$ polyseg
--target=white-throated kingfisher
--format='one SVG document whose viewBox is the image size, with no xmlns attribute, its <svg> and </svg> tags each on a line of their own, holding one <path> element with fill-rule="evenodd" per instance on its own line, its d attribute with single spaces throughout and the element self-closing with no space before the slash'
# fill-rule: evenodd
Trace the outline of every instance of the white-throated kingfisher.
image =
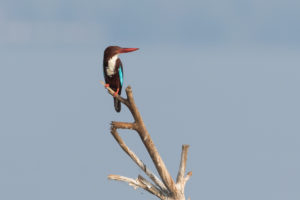
<svg viewBox="0 0 300 200">
<path fill-rule="evenodd" d="M 121 103 L 116 97 L 115 99 L 116 94 L 121 95 L 121 90 L 122 90 L 124 74 L 123 73 L 123 66 L 121 60 L 117 57 L 122 53 L 126 53 L 138 50 L 138 48 L 122 48 L 118 46 L 110 46 L 105 49 L 104 53 L 103 64 L 104 76 L 106 84 L 105 87 L 109 87 L 113 90 L 115 91 L 114 98 L 114 106 L 116 111 L 119 112 L 121 111 Z"/>
</svg>

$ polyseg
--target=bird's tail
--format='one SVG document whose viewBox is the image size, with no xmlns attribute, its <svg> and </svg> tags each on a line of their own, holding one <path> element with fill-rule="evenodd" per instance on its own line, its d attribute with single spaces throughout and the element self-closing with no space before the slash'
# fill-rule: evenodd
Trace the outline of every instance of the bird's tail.
<svg viewBox="0 0 300 200">
<path fill-rule="evenodd" d="M 121 110 L 121 102 L 116 98 L 114 98 L 114 105 L 116 112 L 120 112 Z"/>
</svg>

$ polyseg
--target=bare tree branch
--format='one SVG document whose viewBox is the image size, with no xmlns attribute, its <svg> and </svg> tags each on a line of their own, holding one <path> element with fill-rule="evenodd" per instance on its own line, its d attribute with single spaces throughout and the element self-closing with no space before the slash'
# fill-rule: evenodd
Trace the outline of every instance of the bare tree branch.
<svg viewBox="0 0 300 200">
<path fill-rule="evenodd" d="M 184 179 L 184 175 L 186 168 L 187 155 L 188 151 L 189 145 L 182 145 L 182 149 L 181 158 L 180 165 L 177 177 L 176 183 L 178 184 L 182 184 Z"/>
<path fill-rule="evenodd" d="M 119 135 L 115 127 L 112 126 L 111 129 L 111 133 L 120 146 L 128 155 L 145 173 L 157 186 L 161 188 L 162 191 L 167 191 L 166 187 L 165 186 L 160 180 L 160 179 L 155 176 L 153 172 L 147 168 L 147 167 L 136 155 L 133 151 L 131 151 Z"/>
<path fill-rule="evenodd" d="M 130 178 L 118 175 L 108 175 L 108 179 L 120 181 L 126 182 L 135 189 L 137 189 L 139 187 L 143 188 L 142 184 L 140 184 L 137 180 Z"/>
<path fill-rule="evenodd" d="M 120 122 L 113 121 L 112 123 L 111 121 L 111 125 L 116 128 L 119 129 L 132 129 L 136 130 L 137 126 L 136 123 Z"/>
<path fill-rule="evenodd" d="M 158 188 L 157 188 L 151 183 L 141 176 L 139 175 L 140 176 L 136 179 L 134 179 L 118 175 L 109 175 L 108 178 L 112 180 L 115 180 L 125 182 L 127 183 L 135 189 L 140 188 L 141 188 L 156 196 L 161 199 L 166 199 L 166 198 Z"/>
<path fill-rule="evenodd" d="M 113 121 L 111 124 L 111 133 L 120 146 L 130 157 L 145 173 L 153 182 L 153 184 L 141 176 L 139 176 L 136 180 L 129 178 L 117 175 L 109 175 L 109 179 L 117 180 L 125 182 L 134 187 L 139 187 L 155 195 L 159 198 L 165 200 L 185 200 L 184 191 L 185 184 L 193 173 L 190 172 L 184 177 L 186 167 L 187 155 L 189 145 L 183 145 L 182 149 L 180 165 L 177 177 L 176 183 L 175 183 L 166 167 L 147 130 L 140 114 L 134 100 L 131 87 L 129 85 L 126 89 L 126 93 L 127 97 L 126 99 L 118 95 L 114 96 L 116 98 L 126 105 L 130 111 L 134 119 L 134 123 L 122 122 L 117 122 Z M 116 129 L 131 129 L 136 130 L 140 137 L 150 156 L 157 171 L 160 176 L 161 180 L 157 177 L 146 166 L 135 154 L 134 152 L 130 150 L 119 135 Z M 106 87 L 109 93 L 113 96 L 115 93 L 110 87 Z M 102 81 L 101 84 L 105 85 Z"/>
<path fill-rule="evenodd" d="M 128 101 L 129 100 L 125 99 L 117 94 L 115 96 L 117 99 L 128 107 L 129 105 Z M 115 93 L 116 92 L 109 87 L 106 87 L 106 88 L 110 95 L 114 96 Z M 99 82 L 104 86 L 105 86 L 105 83 L 102 81 Z"/>
<path fill-rule="evenodd" d="M 166 197 L 164 193 L 158 188 L 150 182 L 144 178 L 140 175 L 138 177 L 138 181 L 143 184 L 150 190 L 151 190 L 151 193 L 155 195 L 159 198 L 161 199 L 165 199 Z"/>
<path fill-rule="evenodd" d="M 189 171 L 184 179 L 184 187 L 186 183 L 188 180 L 189 180 L 192 175 L 192 171 L 190 171 L 190 173 Z"/>
<path fill-rule="evenodd" d="M 128 107 L 130 110 L 138 126 L 137 131 L 149 154 L 161 178 L 164 183 L 170 192 L 176 194 L 176 187 L 174 182 L 169 172 L 166 167 L 157 150 L 145 126 L 141 116 L 137 108 L 133 97 L 132 90 L 130 86 L 126 87 L 126 92 L 129 103 L 130 106 Z"/>
</svg>

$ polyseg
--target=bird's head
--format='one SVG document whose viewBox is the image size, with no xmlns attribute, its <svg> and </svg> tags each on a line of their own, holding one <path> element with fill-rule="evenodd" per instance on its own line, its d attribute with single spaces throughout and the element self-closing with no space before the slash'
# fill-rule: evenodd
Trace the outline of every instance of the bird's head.
<svg viewBox="0 0 300 200">
<path fill-rule="evenodd" d="M 118 55 L 122 53 L 126 53 L 138 50 L 140 48 L 122 48 L 118 46 L 110 46 L 106 48 L 104 52 L 104 60 L 108 60 L 107 61 L 111 59 L 111 58 L 115 56 L 117 57 Z"/>
</svg>

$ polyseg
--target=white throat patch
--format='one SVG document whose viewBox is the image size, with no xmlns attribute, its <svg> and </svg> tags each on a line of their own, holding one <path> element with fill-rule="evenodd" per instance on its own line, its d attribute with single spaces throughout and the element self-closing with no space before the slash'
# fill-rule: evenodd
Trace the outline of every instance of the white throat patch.
<svg viewBox="0 0 300 200">
<path fill-rule="evenodd" d="M 118 54 L 115 55 L 111 58 L 108 60 L 108 68 L 107 66 L 106 71 L 108 76 L 113 76 L 111 75 L 115 74 L 115 65 L 116 61 L 118 58 Z"/>
</svg>

